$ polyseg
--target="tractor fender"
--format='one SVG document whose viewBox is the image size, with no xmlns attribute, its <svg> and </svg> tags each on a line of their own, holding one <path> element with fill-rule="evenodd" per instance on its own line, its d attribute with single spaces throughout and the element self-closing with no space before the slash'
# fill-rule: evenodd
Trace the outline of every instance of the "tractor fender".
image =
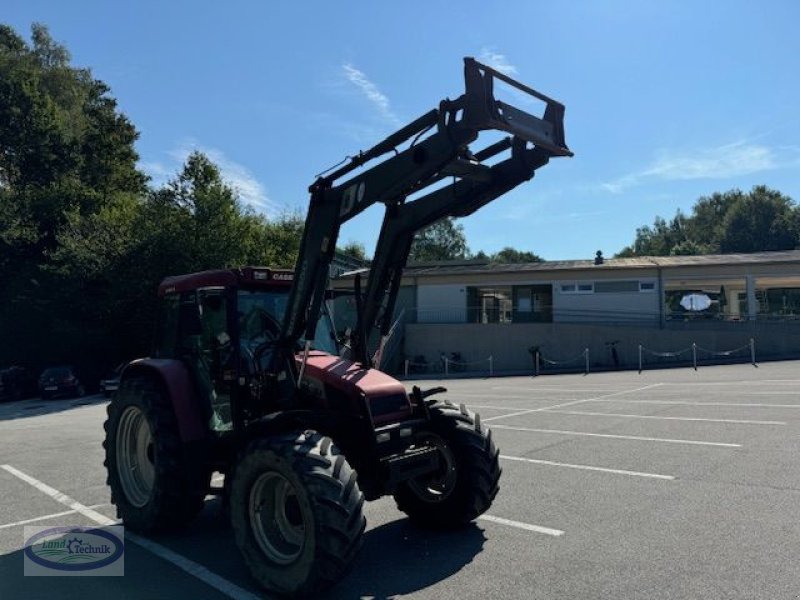
<svg viewBox="0 0 800 600">
<path fill-rule="evenodd" d="M 135 360 L 128 364 L 121 376 L 121 384 L 125 379 L 135 375 L 147 375 L 156 377 L 163 385 L 170 399 L 178 424 L 179 432 L 181 439 L 184 443 L 205 439 L 207 430 L 202 413 L 198 406 L 195 390 L 190 372 L 182 361 L 170 359 L 143 358 Z"/>
</svg>

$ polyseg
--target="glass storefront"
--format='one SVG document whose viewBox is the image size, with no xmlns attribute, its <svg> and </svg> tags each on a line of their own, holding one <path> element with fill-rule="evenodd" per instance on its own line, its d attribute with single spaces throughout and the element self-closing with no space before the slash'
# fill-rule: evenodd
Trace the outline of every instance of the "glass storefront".
<svg viewBox="0 0 800 600">
<path fill-rule="evenodd" d="M 664 284 L 664 297 L 665 319 L 670 320 L 703 320 L 707 319 L 726 320 L 743 320 L 747 318 L 747 290 L 746 279 L 742 277 L 733 279 L 710 278 L 706 279 L 665 279 Z"/>
<path fill-rule="evenodd" d="M 756 277 L 754 281 L 755 295 L 755 313 L 759 319 L 782 320 L 795 320 L 800 319 L 800 276 L 787 276 L 783 277 Z"/>
</svg>

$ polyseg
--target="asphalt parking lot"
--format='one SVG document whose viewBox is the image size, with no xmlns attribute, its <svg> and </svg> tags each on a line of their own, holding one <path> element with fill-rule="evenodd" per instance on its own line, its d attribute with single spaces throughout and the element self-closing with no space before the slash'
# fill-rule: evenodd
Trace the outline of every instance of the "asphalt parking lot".
<svg viewBox="0 0 800 600">
<path fill-rule="evenodd" d="M 607 598 L 800 599 L 800 362 L 774 362 L 758 366 L 738 365 L 654 371 L 530 377 L 448 380 L 448 398 L 479 411 L 501 449 L 503 473 L 500 493 L 488 514 L 461 533 L 430 533 L 411 526 L 389 498 L 366 505 L 367 527 L 364 548 L 350 575 L 329 593 L 328 598 Z M 172 598 L 239 599 L 262 597 L 242 564 L 217 499 L 209 499 L 206 509 L 186 532 L 150 540 L 139 538 L 127 540 L 124 577 L 22 577 L 23 525 L 88 525 L 113 521 L 114 515 L 105 481 L 101 443 L 106 401 L 99 396 L 79 400 L 25 401 L 0 405 L 0 599 Z"/>
</svg>

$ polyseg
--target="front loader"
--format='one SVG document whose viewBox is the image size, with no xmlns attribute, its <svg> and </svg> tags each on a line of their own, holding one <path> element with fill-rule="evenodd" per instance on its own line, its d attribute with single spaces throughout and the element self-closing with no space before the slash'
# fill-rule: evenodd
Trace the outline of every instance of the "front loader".
<svg viewBox="0 0 800 600">
<path fill-rule="evenodd" d="M 269 591 L 289 596 L 313 595 L 342 578 L 360 547 L 365 526 L 363 502 L 392 494 L 399 508 L 420 525 L 448 529 L 466 525 L 488 509 L 499 489 L 499 453 L 486 426 L 466 408 L 432 398 L 445 389 L 410 390 L 377 368 L 390 327 L 400 281 L 415 232 L 445 217 L 468 215 L 532 177 L 553 156 L 572 156 L 564 141 L 563 105 L 470 58 L 465 59 L 465 93 L 437 107 L 314 182 L 298 259 L 293 272 L 255 267 L 204 272 L 166 278 L 159 287 L 160 317 L 153 357 L 133 361 L 124 371 L 106 420 L 105 461 L 113 500 L 126 527 L 148 534 L 186 524 L 199 512 L 209 491 L 224 494 L 238 547 L 253 576 Z M 365 285 L 356 279 L 357 323 L 344 350 L 334 334 L 326 308 L 329 269 L 341 225 L 375 203 L 386 205 L 383 223 Z M 545 106 L 539 117 L 495 99 L 495 81 L 514 89 L 523 99 Z M 476 151 L 470 147 L 488 129 L 510 134 Z M 209 487 L 213 472 L 224 474 L 223 490 Z M 369 347 L 377 332 L 377 348 Z"/>
</svg>

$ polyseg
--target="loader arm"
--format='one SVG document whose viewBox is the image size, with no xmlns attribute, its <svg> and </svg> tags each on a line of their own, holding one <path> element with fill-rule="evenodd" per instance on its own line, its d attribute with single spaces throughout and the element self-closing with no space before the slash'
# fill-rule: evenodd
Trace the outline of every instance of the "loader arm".
<svg viewBox="0 0 800 600">
<path fill-rule="evenodd" d="M 527 180 L 553 156 L 572 156 L 564 140 L 563 105 L 470 58 L 465 58 L 465 94 L 454 100 L 445 99 L 434 109 L 399 130 L 369 150 L 349 159 L 345 165 L 317 180 L 310 187 L 311 199 L 295 270 L 295 277 L 282 327 L 281 342 L 290 351 L 300 339 L 312 340 L 326 290 L 329 271 L 341 225 L 375 203 L 386 204 L 386 212 L 366 286 L 354 337 L 353 357 L 368 367 L 372 364 L 366 344 L 370 333 L 376 325 L 384 337 L 388 333 L 402 273 L 416 232 L 445 217 L 468 215 Z M 502 81 L 545 105 L 543 116 L 537 117 L 494 98 L 494 79 Z M 504 131 L 512 136 L 474 153 L 469 147 L 485 129 Z M 353 171 L 390 152 L 395 154 L 338 184 L 338 181 Z M 411 197 L 449 177 L 454 179 L 453 183 L 407 201 Z M 483 163 L 510 151 L 510 156 L 491 165 Z"/>
</svg>

